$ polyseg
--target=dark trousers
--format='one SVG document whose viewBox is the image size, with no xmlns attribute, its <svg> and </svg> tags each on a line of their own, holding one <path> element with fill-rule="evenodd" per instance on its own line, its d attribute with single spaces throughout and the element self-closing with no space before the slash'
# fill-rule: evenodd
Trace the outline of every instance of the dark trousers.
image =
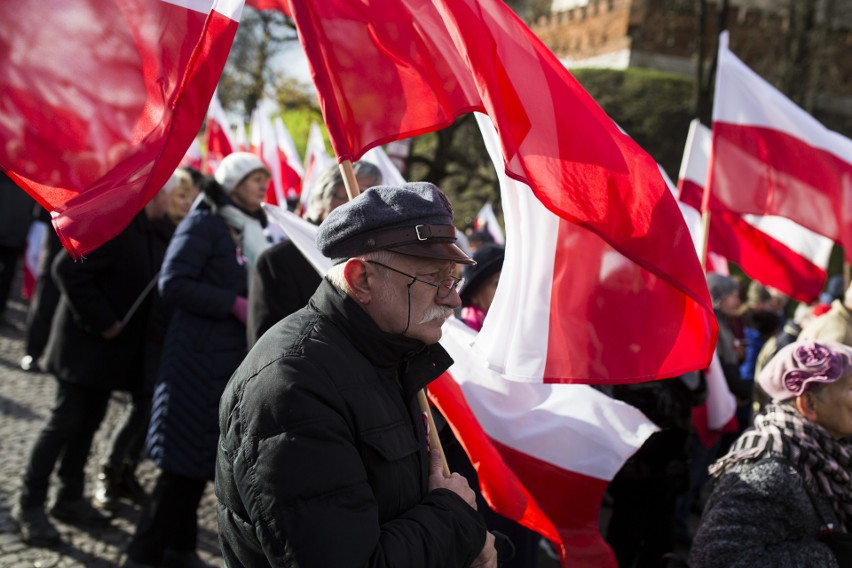
<svg viewBox="0 0 852 568">
<path fill-rule="evenodd" d="M 0 316 L 5 312 L 6 304 L 10 294 L 18 262 L 23 250 L 19 247 L 14 247 L 0 246 Z"/>
<path fill-rule="evenodd" d="M 108 451 L 104 463 L 117 471 L 126 462 L 136 463 L 140 460 L 146 437 L 150 416 L 152 401 L 152 396 L 149 391 L 141 389 L 131 393 L 131 403 L 125 408 L 121 423 L 111 438 Z"/>
<path fill-rule="evenodd" d="M 58 474 L 60 485 L 57 495 L 57 500 L 77 500 L 83 497 L 86 463 L 90 452 L 93 438 L 105 414 L 111 392 L 93 389 L 58 380 L 55 404 L 32 449 L 24 477 L 20 504 L 25 507 L 43 506 L 46 501 L 50 478 L 56 464 L 60 460 Z"/>
<path fill-rule="evenodd" d="M 48 341 L 53 316 L 61 295 L 56 283 L 52 280 L 51 269 L 52 263 L 56 256 L 62 249 L 61 243 L 53 230 L 48 230 L 45 244 L 42 249 L 40 263 L 40 272 L 27 315 L 25 338 L 25 353 L 37 360 L 43 353 Z"/>
<path fill-rule="evenodd" d="M 163 471 L 158 480 L 151 500 L 145 508 L 140 519 L 134 536 L 128 548 L 128 556 L 138 563 L 160 564 L 166 548 L 181 552 L 196 550 L 198 524 L 197 511 L 208 480 L 194 479 Z"/>
</svg>

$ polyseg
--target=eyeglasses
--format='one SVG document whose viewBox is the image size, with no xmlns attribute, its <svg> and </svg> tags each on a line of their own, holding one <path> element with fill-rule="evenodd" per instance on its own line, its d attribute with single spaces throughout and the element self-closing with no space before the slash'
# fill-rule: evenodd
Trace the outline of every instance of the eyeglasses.
<svg viewBox="0 0 852 568">
<path fill-rule="evenodd" d="M 369 260 L 365 261 L 371 264 L 374 264 L 412 279 L 408 285 L 409 289 L 416 282 L 420 282 L 432 286 L 436 288 L 436 295 L 438 299 L 446 299 L 450 294 L 464 283 L 464 279 L 451 276 L 440 282 L 436 283 L 424 280 L 386 265 L 377 261 Z"/>
</svg>

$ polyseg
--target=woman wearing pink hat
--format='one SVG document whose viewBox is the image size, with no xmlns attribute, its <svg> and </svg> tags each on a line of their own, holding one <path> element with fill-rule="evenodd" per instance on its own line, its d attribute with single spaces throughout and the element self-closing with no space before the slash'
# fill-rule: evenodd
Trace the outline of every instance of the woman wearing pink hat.
<svg viewBox="0 0 852 568">
<path fill-rule="evenodd" d="M 717 482 L 706 506 L 690 555 L 690 565 L 694 568 L 717 566 L 780 567 L 852 567 L 852 451 L 852 347 L 831 341 L 796 341 L 783 348 L 761 371 L 758 381 L 772 401 L 725 455 L 709 469 Z"/>
</svg>

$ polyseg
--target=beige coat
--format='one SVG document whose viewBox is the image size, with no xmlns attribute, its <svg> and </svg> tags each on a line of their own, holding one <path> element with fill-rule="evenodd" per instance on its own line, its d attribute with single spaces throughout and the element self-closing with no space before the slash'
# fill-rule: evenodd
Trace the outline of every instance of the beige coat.
<svg viewBox="0 0 852 568">
<path fill-rule="evenodd" d="M 800 340 L 806 339 L 825 340 L 831 340 L 852 346 L 852 312 L 844 305 L 842 300 L 838 299 L 832 302 L 830 310 L 814 320 L 804 328 L 798 338 Z"/>
</svg>

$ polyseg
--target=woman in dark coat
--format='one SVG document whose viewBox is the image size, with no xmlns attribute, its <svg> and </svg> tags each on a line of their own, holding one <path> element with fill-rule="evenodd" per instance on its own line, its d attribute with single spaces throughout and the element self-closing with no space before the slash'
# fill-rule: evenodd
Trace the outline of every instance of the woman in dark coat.
<svg viewBox="0 0 852 568">
<path fill-rule="evenodd" d="M 218 435 L 218 403 L 227 381 L 246 354 L 246 326 L 247 268 L 267 244 L 262 230 L 265 222 L 260 205 L 270 176 L 262 162 L 250 153 L 234 153 L 224 159 L 215 173 L 215 180 L 206 180 L 203 189 L 204 201 L 178 226 L 167 251 L 160 278 L 159 287 L 163 306 L 173 311 L 163 350 L 148 436 L 148 453 L 162 471 L 150 503 L 146 506 L 128 551 L 129 565 L 202 565 L 196 554 L 197 510 L 207 482 L 213 479 Z"/>
<path fill-rule="evenodd" d="M 758 376 L 761 387 L 773 400 L 756 418 L 753 426 L 739 438 L 728 453 L 710 468 L 710 474 L 718 480 L 705 508 L 691 551 L 690 564 L 693 568 L 721 567 L 778 568 L 805 566 L 831 568 L 852 566 L 852 448 L 849 441 L 852 434 L 852 348 L 835 342 L 806 340 L 793 343 L 780 350 Z"/>
</svg>

